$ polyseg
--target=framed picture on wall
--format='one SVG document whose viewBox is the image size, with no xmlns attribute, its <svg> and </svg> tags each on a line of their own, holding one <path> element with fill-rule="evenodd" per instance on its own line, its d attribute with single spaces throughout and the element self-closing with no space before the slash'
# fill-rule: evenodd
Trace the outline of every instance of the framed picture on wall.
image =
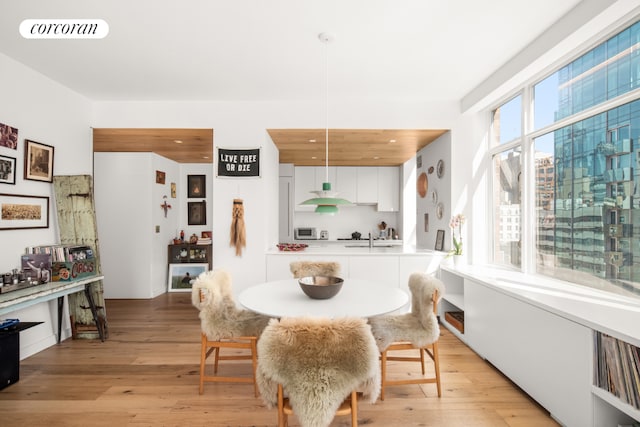
<svg viewBox="0 0 640 427">
<path fill-rule="evenodd" d="M 0 194 L 0 230 L 38 228 L 49 228 L 49 197 L 26 195 Z"/>
<path fill-rule="evenodd" d="M 187 179 L 188 179 L 187 185 L 188 189 L 188 198 L 202 198 L 206 197 L 206 175 L 188 175 Z"/>
<path fill-rule="evenodd" d="M 200 274 L 208 270 L 208 263 L 184 263 L 182 264 L 169 264 L 168 285 L 168 292 L 190 292 L 192 287 L 192 281 L 196 279 Z"/>
<path fill-rule="evenodd" d="M 206 225 L 206 204 L 205 200 L 200 202 L 188 202 L 188 225 Z"/>
<path fill-rule="evenodd" d="M 25 140 L 25 154 L 24 179 L 29 180 L 49 182 L 53 182 L 54 154 L 54 147 L 44 144 L 26 139 Z"/>
<path fill-rule="evenodd" d="M 0 155 L 0 183 L 9 184 L 15 184 L 16 180 L 16 158 L 5 156 Z"/>
<path fill-rule="evenodd" d="M 435 250 L 440 251 L 442 251 L 444 247 L 444 241 L 445 231 L 441 229 L 437 231 L 435 246 Z"/>
</svg>

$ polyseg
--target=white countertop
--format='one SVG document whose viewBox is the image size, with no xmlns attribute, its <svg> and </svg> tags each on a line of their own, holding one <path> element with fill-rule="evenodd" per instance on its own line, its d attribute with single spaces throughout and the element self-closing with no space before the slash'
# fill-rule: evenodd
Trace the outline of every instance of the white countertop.
<svg viewBox="0 0 640 427">
<path fill-rule="evenodd" d="M 302 251 L 280 251 L 275 247 L 266 252 L 270 255 L 302 255 L 306 254 L 321 255 L 422 255 L 431 255 L 444 258 L 447 254 L 446 252 L 437 251 L 429 249 L 420 249 L 407 245 L 400 245 L 386 246 L 384 240 L 375 242 L 374 247 L 370 248 L 367 241 L 339 241 L 340 243 L 344 242 L 344 244 L 338 244 L 334 241 L 331 243 L 316 240 L 305 242 L 309 246 Z M 355 244 L 363 246 L 351 247 Z"/>
<path fill-rule="evenodd" d="M 457 268 L 442 266 L 441 268 L 458 274 L 469 279 L 482 283 L 496 290 L 524 301 L 595 330 L 603 332 L 630 343 L 640 347 L 640 299 L 628 297 L 539 275 L 527 275 L 523 273 L 511 270 L 492 267 L 474 266 L 468 266 Z"/>
</svg>

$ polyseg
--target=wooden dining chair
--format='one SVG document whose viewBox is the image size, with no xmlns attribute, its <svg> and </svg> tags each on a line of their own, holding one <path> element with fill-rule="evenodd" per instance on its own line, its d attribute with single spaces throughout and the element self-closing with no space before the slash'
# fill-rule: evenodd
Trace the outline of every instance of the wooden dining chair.
<svg viewBox="0 0 640 427">
<path fill-rule="evenodd" d="M 380 388 L 380 376 L 379 353 L 369 326 L 363 318 L 342 318 L 330 319 L 307 317 L 303 318 L 284 318 L 280 320 L 273 319 L 263 333 L 258 343 L 259 358 L 258 362 L 257 381 L 263 401 L 270 408 L 276 407 L 278 411 L 278 427 L 288 426 L 288 416 L 295 414 L 302 426 L 328 426 L 335 416 L 351 414 L 351 426 L 357 426 L 358 397 L 374 403 L 378 396 Z"/>
<path fill-rule="evenodd" d="M 319 261 L 294 261 L 290 263 L 290 270 L 294 278 L 299 278 L 311 276 L 330 276 L 339 277 L 341 269 L 339 262 Z"/>
<path fill-rule="evenodd" d="M 384 400 L 385 387 L 389 386 L 436 383 L 438 398 L 442 395 L 441 385 L 438 341 L 440 332 L 437 316 L 437 304 L 444 292 L 444 285 L 440 280 L 426 273 L 413 273 L 409 279 L 409 287 L 412 295 L 411 312 L 400 315 L 389 315 L 373 317 L 369 319 L 380 353 L 381 365 L 381 386 L 380 399 Z M 388 379 L 387 365 L 389 361 L 412 362 L 418 362 L 421 366 L 422 377 L 406 379 Z M 434 364 L 434 376 L 426 378 L 425 361 L 425 355 L 429 356 Z M 398 355 L 398 352 L 412 351 L 414 355 Z M 416 349 L 419 354 L 415 355 Z"/>
<path fill-rule="evenodd" d="M 250 383 L 254 384 L 254 395 L 258 397 L 258 388 L 255 380 L 257 365 L 257 340 L 270 318 L 247 310 L 238 309 L 232 296 L 231 283 L 231 275 L 222 269 L 203 273 L 196 279 L 192 287 L 192 304 L 200 310 L 199 315 L 201 322 L 201 340 L 199 394 L 204 394 L 204 382 L 227 382 Z M 235 360 L 251 360 L 252 366 L 252 377 L 240 376 L 225 376 L 217 375 L 220 360 L 230 361 Z M 214 375 L 206 375 L 207 359 L 212 355 L 214 356 L 213 371 Z M 237 353 L 221 355 L 222 348 L 232 350 Z M 247 350 L 239 354 L 236 350 Z"/>
</svg>

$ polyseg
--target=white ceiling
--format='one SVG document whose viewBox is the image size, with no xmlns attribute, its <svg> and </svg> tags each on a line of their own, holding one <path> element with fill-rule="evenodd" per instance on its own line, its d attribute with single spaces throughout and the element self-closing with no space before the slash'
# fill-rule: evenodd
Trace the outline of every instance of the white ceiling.
<svg viewBox="0 0 640 427">
<path fill-rule="evenodd" d="M 184 0 L 3 0 L 0 6 L 0 52 L 30 67 L 93 100 L 221 100 L 322 99 L 325 85 L 325 45 L 316 38 L 320 32 L 331 32 L 337 39 L 328 46 L 331 97 L 352 98 L 461 99 L 581 1 L 575 0 Z M 28 40 L 21 37 L 18 30 L 21 21 L 29 18 L 88 18 L 105 20 L 110 27 L 108 36 L 101 40 Z"/>
</svg>

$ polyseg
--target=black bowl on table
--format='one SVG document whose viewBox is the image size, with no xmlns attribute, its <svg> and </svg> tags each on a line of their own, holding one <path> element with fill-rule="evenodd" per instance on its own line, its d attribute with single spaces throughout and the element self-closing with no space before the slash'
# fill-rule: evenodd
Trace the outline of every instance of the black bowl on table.
<svg viewBox="0 0 640 427">
<path fill-rule="evenodd" d="M 309 276 L 298 279 L 299 284 L 304 293 L 312 299 L 328 299 L 334 297 L 340 291 L 344 281 L 342 278 L 331 276 Z"/>
</svg>

